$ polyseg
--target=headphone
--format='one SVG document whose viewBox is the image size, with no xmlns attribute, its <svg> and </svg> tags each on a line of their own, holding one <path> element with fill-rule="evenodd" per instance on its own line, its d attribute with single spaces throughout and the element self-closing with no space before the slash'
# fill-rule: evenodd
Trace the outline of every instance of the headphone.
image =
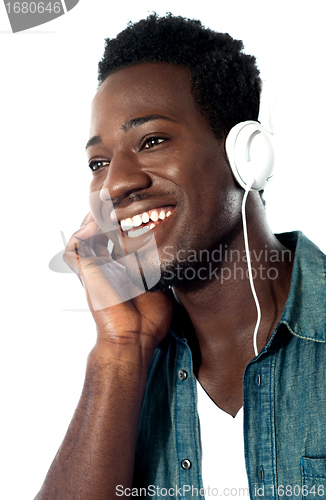
<svg viewBox="0 0 326 500">
<path fill-rule="evenodd" d="M 265 129 L 258 121 L 246 121 L 236 124 L 230 131 L 225 142 L 225 148 L 234 177 L 240 185 L 245 191 L 242 204 L 242 214 L 244 241 L 251 290 L 256 305 L 257 313 L 257 320 L 253 335 L 253 344 L 255 355 L 258 356 L 257 337 L 261 319 L 261 311 L 253 280 L 248 238 L 245 210 L 247 197 L 250 191 L 258 191 L 263 189 L 273 176 L 274 158 L 274 152 L 271 138 L 272 134 Z"/>
<path fill-rule="evenodd" d="M 253 344 L 255 355 L 258 356 L 257 337 L 261 319 L 261 311 L 253 280 L 249 246 L 245 211 L 246 201 L 250 191 L 258 191 L 263 190 L 273 176 L 274 160 L 274 151 L 272 141 L 273 131 L 271 101 L 266 99 L 266 84 L 263 84 L 262 88 L 259 118 L 264 117 L 263 123 L 267 123 L 269 130 L 265 128 L 257 121 L 247 121 L 239 123 L 231 129 L 226 139 L 225 144 L 226 153 L 231 167 L 232 172 L 236 180 L 245 191 L 242 204 L 242 218 L 243 224 L 244 242 L 247 260 L 250 286 L 257 310 L 257 320 L 253 335 Z"/>
<path fill-rule="evenodd" d="M 258 191 L 263 189 L 273 176 L 274 158 L 274 151 L 272 141 L 272 134 L 257 121 L 247 121 L 236 124 L 230 131 L 226 139 L 225 144 L 226 151 L 234 177 L 243 189 L 247 190 Z"/>
</svg>

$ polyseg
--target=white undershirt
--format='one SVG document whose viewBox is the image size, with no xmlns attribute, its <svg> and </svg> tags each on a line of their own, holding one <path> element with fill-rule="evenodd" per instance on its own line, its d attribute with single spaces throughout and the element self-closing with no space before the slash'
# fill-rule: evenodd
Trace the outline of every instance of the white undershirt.
<svg viewBox="0 0 326 500">
<path fill-rule="evenodd" d="M 243 431 L 243 407 L 239 410 L 235 418 L 219 408 L 207 394 L 197 380 L 198 415 L 199 415 L 202 460 L 202 471 L 203 483 L 206 499 L 217 497 L 229 497 L 233 499 L 245 499 L 249 497 L 247 476 L 245 466 Z"/>
</svg>

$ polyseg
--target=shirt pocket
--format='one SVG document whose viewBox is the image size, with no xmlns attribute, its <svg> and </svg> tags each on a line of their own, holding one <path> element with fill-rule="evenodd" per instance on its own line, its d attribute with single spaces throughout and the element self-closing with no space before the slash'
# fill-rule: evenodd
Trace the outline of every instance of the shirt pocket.
<svg viewBox="0 0 326 500">
<path fill-rule="evenodd" d="M 301 489 L 302 499 L 309 500 L 326 500 L 326 458 L 314 458 L 302 457 L 301 468 L 302 478 L 302 482 Z"/>
</svg>

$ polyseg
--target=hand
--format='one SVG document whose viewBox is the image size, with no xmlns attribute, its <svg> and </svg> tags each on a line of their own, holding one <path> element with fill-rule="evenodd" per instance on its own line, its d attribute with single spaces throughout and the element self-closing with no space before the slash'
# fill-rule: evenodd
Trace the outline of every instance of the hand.
<svg viewBox="0 0 326 500">
<path fill-rule="evenodd" d="M 162 292 L 153 293 L 145 292 L 140 274 L 134 254 L 118 261 L 114 260 L 107 249 L 108 236 L 101 231 L 90 212 L 82 223 L 81 227 L 69 240 L 64 256 L 64 260 L 79 277 L 85 288 L 89 306 L 97 326 L 99 344 L 103 341 L 118 345 L 137 345 L 146 350 L 153 351 L 167 333 L 172 317 L 172 302 L 169 296 Z M 128 277 L 126 267 L 121 264 L 121 260 L 126 264 L 135 267 L 128 270 L 138 277 L 137 283 L 133 284 Z"/>
</svg>

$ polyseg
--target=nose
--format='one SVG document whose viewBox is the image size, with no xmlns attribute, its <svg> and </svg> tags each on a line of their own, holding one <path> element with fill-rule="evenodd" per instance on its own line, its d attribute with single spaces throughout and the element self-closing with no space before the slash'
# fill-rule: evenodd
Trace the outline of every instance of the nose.
<svg viewBox="0 0 326 500">
<path fill-rule="evenodd" d="M 151 185 L 152 181 L 150 176 L 147 172 L 143 170 L 136 158 L 131 155 L 125 154 L 117 154 L 112 157 L 109 167 L 107 169 L 107 173 L 100 191 L 100 197 L 102 201 L 115 200 L 122 199 L 134 192 L 140 191 L 147 188 Z"/>
</svg>

